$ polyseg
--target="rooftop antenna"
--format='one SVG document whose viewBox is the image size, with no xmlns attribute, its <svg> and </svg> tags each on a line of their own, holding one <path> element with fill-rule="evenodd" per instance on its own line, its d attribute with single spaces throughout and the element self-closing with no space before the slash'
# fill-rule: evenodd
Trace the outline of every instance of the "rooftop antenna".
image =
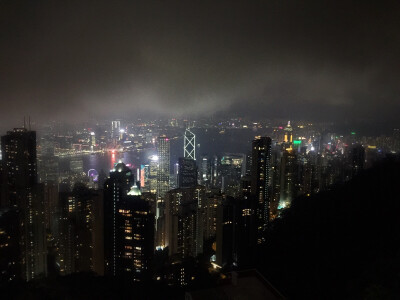
<svg viewBox="0 0 400 300">
<path fill-rule="evenodd" d="M 25 129 L 26 128 L 26 124 L 25 115 L 24 118 L 24 124 L 23 128 Z"/>
<path fill-rule="evenodd" d="M 28 121 L 29 131 L 31 131 L 31 124 L 30 115 Z"/>
</svg>

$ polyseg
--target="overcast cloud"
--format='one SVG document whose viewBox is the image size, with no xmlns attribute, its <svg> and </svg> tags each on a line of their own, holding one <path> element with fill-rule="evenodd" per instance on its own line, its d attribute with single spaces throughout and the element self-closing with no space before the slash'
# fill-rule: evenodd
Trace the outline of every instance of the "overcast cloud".
<svg viewBox="0 0 400 300">
<path fill-rule="evenodd" d="M 226 111 L 237 115 L 261 118 L 306 118 L 338 121 L 349 120 L 374 122 L 383 120 L 398 125 L 400 85 L 400 1 L 394 1 L 298 1 L 165 1 L 0 1 L 0 126 L 16 125 L 16 120 L 29 114 L 38 120 L 55 119 L 83 120 L 89 118 L 101 118 L 152 116 L 206 115 Z"/>
</svg>

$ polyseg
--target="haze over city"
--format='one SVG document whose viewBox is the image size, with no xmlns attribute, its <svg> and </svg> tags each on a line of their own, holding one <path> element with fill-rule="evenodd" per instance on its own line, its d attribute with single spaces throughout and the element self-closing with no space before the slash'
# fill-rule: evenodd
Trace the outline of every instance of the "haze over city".
<svg viewBox="0 0 400 300">
<path fill-rule="evenodd" d="M 192 1 L 184 3 L 177 1 L 114 1 L 76 1 L 57 3 L 50 1 L 1 1 L 0 93 L 1 129 L 6 130 L 6 124 L 20 125 L 23 115 L 31 115 L 32 120 L 40 121 L 52 119 L 74 122 L 92 118 L 179 117 L 208 116 L 220 113 L 242 117 L 320 120 L 363 124 L 373 122 L 395 126 L 399 109 L 399 62 L 400 43 L 398 34 L 400 9 L 398 1 L 360 2 L 340 1 L 219 1 Z"/>
</svg>

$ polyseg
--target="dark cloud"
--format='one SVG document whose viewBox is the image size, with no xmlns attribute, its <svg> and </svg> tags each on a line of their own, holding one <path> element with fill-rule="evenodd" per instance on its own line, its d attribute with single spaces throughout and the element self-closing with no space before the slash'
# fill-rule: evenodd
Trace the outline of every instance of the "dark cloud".
<svg viewBox="0 0 400 300">
<path fill-rule="evenodd" d="M 383 118 L 394 123 L 397 119 L 400 71 L 400 3 L 396 1 L 272 1 L 125 1 L 98 1 L 0 1 L 0 122 L 4 124 L 28 114 L 38 119 L 52 118 L 78 120 L 94 117 L 134 117 L 142 115 L 204 115 L 225 110 L 236 114 L 263 117 L 291 117 L 334 120 L 353 119 L 360 121 L 376 121 Z"/>
</svg>

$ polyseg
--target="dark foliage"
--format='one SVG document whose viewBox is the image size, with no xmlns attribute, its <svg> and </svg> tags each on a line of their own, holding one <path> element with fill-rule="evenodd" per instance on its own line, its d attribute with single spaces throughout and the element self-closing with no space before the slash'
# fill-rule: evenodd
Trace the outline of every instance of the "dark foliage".
<svg viewBox="0 0 400 300">
<path fill-rule="evenodd" d="M 353 180 L 330 191 L 310 197 L 302 197 L 294 201 L 291 208 L 285 211 L 283 217 L 273 222 L 268 234 L 268 243 L 258 254 L 259 266 L 270 281 L 281 291 L 292 299 L 400 299 L 400 164 L 396 162 L 387 162 L 357 176 Z"/>
<path fill-rule="evenodd" d="M 170 287 L 162 284 L 158 284 L 152 281 L 146 283 L 134 284 L 123 279 L 119 278 L 114 278 L 100 277 L 85 273 L 79 273 L 68 276 L 44 279 L 28 282 L 15 282 L 1 288 L 1 297 L 5 299 L 99 299 L 184 299 L 184 292 L 179 288 Z"/>
</svg>

